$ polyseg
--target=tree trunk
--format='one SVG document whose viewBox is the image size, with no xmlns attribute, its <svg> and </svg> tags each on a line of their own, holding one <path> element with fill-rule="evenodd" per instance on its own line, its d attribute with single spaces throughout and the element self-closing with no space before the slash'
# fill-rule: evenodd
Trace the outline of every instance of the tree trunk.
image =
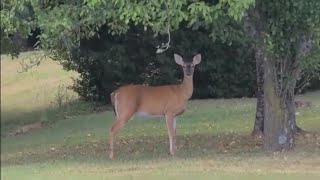
<svg viewBox="0 0 320 180">
<path fill-rule="evenodd" d="M 257 47 L 255 50 L 256 70 L 257 89 L 256 94 L 257 101 L 256 108 L 256 115 L 254 125 L 252 132 L 253 137 L 254 136 L 262 136 L 264 132 L 264 92 L 263 88 L 264 80 L 264 68 L 263 53 Z M 294 127 L 294 133 L 299 133 L 304 131 L 299 127 L 298 127 L 296 123 L 296 119 L 294 117 L 294 123 L 293 121 Z"/>
<path fill-rule="evenodd" d="M 263 79 L 264 70 L 263 63 L 263 55 L 260 49 L 256 48 L 255 50 L 256 70 L 257 89 L 256 94 L 257 99 L 256 112 L 256 116 L 254 125 L 252 133 L 253 136 L 259 136 L 263 135 L 264 125 L 263 127 L 264 121 L 264 102 Z"/>
<path fill-rule="evenodd" d="M 276 89 L 278 84 L 277 84 L 274 70 L 273 62 L 266 61 L 267 57 L 264 51 L 266 49 L 262 35 L 265 27 L 261 20 L 261 15 L 255 8 L 248 10 L 248 15 L 244 19 L 244 27 L 246 32 L 252 39 L 254 43 L 254 47 L 256 63 L 257 93 L 257 98 L 256 117 L 252 133 L 252 135 L 260 135 L 264 134 L 266 139 L 265 146 L 271 149 L 282 149 L 282 147 L 287 146 L 285 149 L 290 149 L 293 144 L 293 134 L 301 129 L 296 126 L 294 103 L 294 97 L 292 92 L 294 91 L 295 83 L 292 84 L 293 89 L 289 88 L 284 92 L 292 95 L 283 97 L 277 94 Z M 293 125 L 293 128 L 288 129 L 289 123 Z M 284 97 L 286 99 L 281 101 Z M 265 64 L 268 62 L 268 65 Z"/>
<path fill-rule="evenodd" d="M 278 92 L 276 79 L 275 74 L 274 63 L 266 58 L 265 57 L 264 66 L 264 111 L 265 115 L 264 124 L 264 149 L 270 151 L 276 151 L 289 150 L 294 147 L 294 121 L 295 117 L 294 96 L 293 92 L 294 88 L 288 88 L 281 93 Z M 282 89 L 279 90 L 282 91 Z"/>
</svg>

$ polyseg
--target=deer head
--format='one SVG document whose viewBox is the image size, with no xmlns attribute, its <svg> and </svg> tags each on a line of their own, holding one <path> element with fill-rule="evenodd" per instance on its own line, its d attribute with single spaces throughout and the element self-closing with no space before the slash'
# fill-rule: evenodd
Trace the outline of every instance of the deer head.
<svg viewBox="0 0 320 180">
<path fill-rule="evenodd" d="M 175 62 L 183 67 L 183 71 L 185 76 L 191 76 L 193 75 L 195 66 L 201 62 L 201 54 L 196 54 L 198 55 L 194 56 L 192 61 L 190 62 L 184 61 L 182 57 L 180 55 L 176 54 L 174 54 L 174 56 Z"/>
</svg>

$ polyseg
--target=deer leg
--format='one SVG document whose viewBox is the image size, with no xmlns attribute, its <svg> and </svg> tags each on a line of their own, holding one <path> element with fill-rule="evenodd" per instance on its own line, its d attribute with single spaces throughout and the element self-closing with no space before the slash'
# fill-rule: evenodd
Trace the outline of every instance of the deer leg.
<svg viewBox="0 0 320 180">
<path fill-rule="evenodd" d="M 117 132 L 118 132 L 120 128 L 124 126 L 129 119 L 133 117 L 133 115 L 129 116 L 127 116 L 117 117 L 115 121 L 112 125 L 110 129 L 109 130 L 109 136 L 110 140 L 109 138 L 110 151 L 109 158 L 112 159 L 114 158 L 114 148 L 115 136 Z"/>
<path fill-rule="evenodd" d="M 174 144 L 175 152 L 177 150 L 176 143 L 176 118 L 174 118 L 173 121 L 174 135 Z"/>
<path fill-rule="evenodd" d="M 166 115 L 166 123 L 168 131 L 169 138 L 170 148 L 170 153 L 171 155 L 175 155 L 175 149 L 176 151 L 175 142 L 175 135 L 174 120 L 173 116 L 170 115 Z"/>
</svg>

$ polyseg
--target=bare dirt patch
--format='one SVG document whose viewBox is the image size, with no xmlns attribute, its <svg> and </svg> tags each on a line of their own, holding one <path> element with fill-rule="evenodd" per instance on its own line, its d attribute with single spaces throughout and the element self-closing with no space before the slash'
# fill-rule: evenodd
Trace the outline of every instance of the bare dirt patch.
<svg viewBox="0 0 320 180">
<path fill-rule="evenodd" d="M 11 132 L 6 135 L 9 136 L 15 136 L 20 134 L 24 134 L 29 132 L 41 129 L 48 127 L 47 126 L 46 122 L 42 121 L 40 122 L 38 122 L 26 125 L 21 126 L 17 128 Z"/>
<path fill-rule="evenodd" d="M 301 108 L 312 107 L 312 102 L 310 101 L 300 101 L 302 100 L 298 101 L 299 100 L 295 101 L 294 100 L 295 105 L 297 108 Z"/>
</svg>

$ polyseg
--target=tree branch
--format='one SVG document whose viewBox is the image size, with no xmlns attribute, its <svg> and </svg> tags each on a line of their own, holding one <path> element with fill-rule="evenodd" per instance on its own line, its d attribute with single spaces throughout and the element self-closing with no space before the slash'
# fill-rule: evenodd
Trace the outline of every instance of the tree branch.
<svg viewBox="0 0 320 180">
<path fill-rule="evenodd" d="M 21 70 L 16 71 L 19 73 L 23 73 L 26 72 L 35 66 L 39 66 L 41 62 L 42 61 L 47 57 L 45 53 L 43 54 L 39 54 L 39 56 L 37 56 L 38 52 L 37 55 L 35 52 L 34 56 L 32 56 L 22 59 L 22 61 L 18 63 L 21 65 Z M 26 60 L 29 60 L 29 63 L 26 62 Z M 36 60 L 33 60 L 34 59 Z"/>
<path fill-rule="evenodd" d="M 302 35 L 300 41 L 298 45 L 297 54 L 297 58 L 300 59 L 308 55 L 311 51 L 313 47 L 313 44 L 312 39 L 310 35 Z"/>
</svg>

